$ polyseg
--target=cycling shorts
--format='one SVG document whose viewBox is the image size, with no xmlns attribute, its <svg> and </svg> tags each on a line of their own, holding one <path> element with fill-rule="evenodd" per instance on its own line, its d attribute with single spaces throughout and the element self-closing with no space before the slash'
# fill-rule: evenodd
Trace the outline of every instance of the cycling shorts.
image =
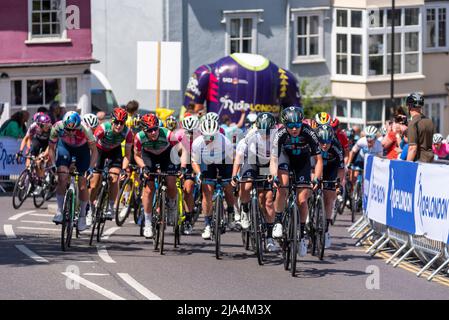
<svg viewBox="0 0 449 320">
<path fill-rule="evenodd" d="M 57 167 L 64 166 L 69 167 L 72 161 L 72 157 L 76 157 L 76 168 L 79 174 L 83 175 L 89 168 L 91 156 L 90 153 L 90 149 L 87 143 L 83 145 L 76 147 L 69 146 L 65 144 L 62 140 L 59 140 L 57 147 L 57 156 L 56 165 Z"/>
</svg>

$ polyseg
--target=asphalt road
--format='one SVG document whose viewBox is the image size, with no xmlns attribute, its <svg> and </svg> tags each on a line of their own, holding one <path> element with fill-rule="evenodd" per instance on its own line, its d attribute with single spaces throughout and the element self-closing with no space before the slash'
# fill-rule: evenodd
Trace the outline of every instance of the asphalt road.
<svg viewBox="0 0 449 320">
<path fill-rule="evenodd" d="M 201 239 L 199 225 L 192 236 L 183 236 L 181 247 L 174 249 L 172 232 L 167 233 L 166 254 L 162 256 L 153 251 L 152 241 L 138 236 L 138 227 L 129 219 L 121 229 L 109 220 L 106 226 L 106 234 L 110 235 L 97 246 L 89 247 L 87 233 L 74 240 L 68 252 L 61 252 L 59 240 L 60 228 L 53 224 L 46 205 L 41 209 L 35 209 L 29 199 L 19 211 L 12 208 L 10 196 L 2 196 L 0 203 L 0 299 L 66 299 L 70 300 L 87 299 L 159 299 L 230 300 L 253 299 L 261 300 L 294 299 L 449 299 L 449 287 L 443 283 L 429 282 L 404 269 L 391 267 L 380 257 L 372 258 L 365 254 L 363 248 L 356 247 L 346 230 L 350 224 L 348 214 L 341 215 L 332 229 L 333 247 L 325 252 L 325 261 L 320 261 L 315 257 L 307 256 L 299 260 L 297 277 L 293 278 L 283 268 L 281 256 L 276 254 L 268 255 L 264 266 L 259 266 L 255 257 L 243 248 L 240 233 L 230 232 L 224 234 L 222 239 L 224 255 L 220 261 L 215 259 L 213 242 Z M 375 277 L 370 273 L 375 269 Z"/>
</svg>

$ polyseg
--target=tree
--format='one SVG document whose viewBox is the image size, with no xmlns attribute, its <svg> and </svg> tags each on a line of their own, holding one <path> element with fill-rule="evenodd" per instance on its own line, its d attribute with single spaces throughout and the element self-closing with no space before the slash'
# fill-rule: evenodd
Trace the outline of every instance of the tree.
<svg viewBox="0 0 449 320">
<path fill-rule="evenodd" d="M 329 96 L 330 91 L 330 87 L 321 87 L 320 83 L 311 81 L 307 79 L 301 81 L 300 85 L 301 101 L 304 110 L 305 118 L 312 119 L 318 112 L 326 112 L 331 114 L 333 97 Z"/>
</svg>

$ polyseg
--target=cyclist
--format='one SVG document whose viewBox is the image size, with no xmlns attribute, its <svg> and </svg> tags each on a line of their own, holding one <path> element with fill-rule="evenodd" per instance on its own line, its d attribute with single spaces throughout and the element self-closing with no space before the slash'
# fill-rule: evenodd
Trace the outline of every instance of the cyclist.
<svg viewBox="0 0 449 320">
<path fill-rule="evenodd" d="M 289 173 L 290 170 L 294 172 L 295 179 L 294 183 L 298 186 L 297 201 L 299 206 L 300 216 L 300 245 L 298 249 L 300 256 L 305 256 L 307 252 L 308 241 L 304 238 L 305 230 L 305 226 L 308 214 L 308 199 L 311 194 L 310 190 L 311 180 L 311 157 L 313 157 L 316 163 L 315 168 L 314 188 L 316 188 L 322 176 L 323 168 L 323 160 L 320 151 L 318 139 L 313 129 L 303 122 L 304 116 L 301 108 L 292 106 L 284 109 L 281 113 L 281 120 L 286 127 L 280 129 L 274 139 L 271 155 L 270 164 L 270 172 L 273 177 L 273 182 L 276 187 L 289 185 L 290 178 Z M 279 188 L 274 204 L 276 213 L 276 221 L 273 231 L 273 237 L 278 238 L 282 237 L 282 226 L 281 221 L 286 202 L 287 192 L 286 188 Z"/>
<path fill-rule="evenodd" d="M 317 126 L 324 125 L 329 125 L 332 119 L 330 115 L 328 113 L 324 112 L 320 112 L 315 115 L 315 122 Z"/>
<path fill-rule="evenodd" d="M 349 152 L 349 141 L 347 136 L 344 130 L 340 128 L 339 127 L 340 123 L 337 117 L 335 117 L 335 118 L 331 120 L 330 124 L 333 129 L 335 136 L 338 140 L 343 150 L 344 154 L 344 158 L 345 162 L 348 160 Z"/>
<path fill-rule="evenodd" d="M 27 133 L 21 143 L 19 151 L 17 154 L 18 157 L 22 157 L 24 148 L 31 142 L 30 152 L 29 150 L 30 155 L 40 158 L 46 158 L 48 155 L 47 149 L 49 142 L 50 132 L 52 126 L 51 122 L 51 118 L 46 114 L 42 112 L 38 112 L 34 117 L 34 121 L 28 130 Z M 39 195 L 42 191 L 42 180 L 44 177 L 44 169 L 43 171 L 41 160 L 37 159 L 37 164 L 36 173 L 39 179 L 34 194 Z M 28 158 L 26 161 L 26 166 L 29 166 L 30 161 Z"/>
<path fill-rule="evenodd" d="M 92 130 L 92 132 L 95 132 L 95 129 L 98 127 L 99 123 L 98 117 L 95 114 L 89 113 L 86 114 L 82 116 L 82 121 L 86 126 Z"/>
<path fill-rule="evenodd" d="M 145 186 L 142 197 L 142 202 L 144 209 L 145 219 L 144 236 L 147 238 L 153 238 L 152 221 L 153 194 L 155 189 L 154 177 L 148 177 L 148 173 L 155 173 L 158 164 L 162 173 L 177 173 L 177 168 L 172 159 L 171 154 L 172 147 L 178 143 L 172 132 L 166 128 L 159 127 L 159 120 L 156 115 L 151 113 L 144 115 L 141 119 L 141 124 L 142 130 L 134 136 L 134 155 L 137 165 L 144 170 L 146 178 L 148 178 L 148 182 Z M 168 209 L 170 214 L 175 214 L 176 210 L 176 201 L 177 197 L 176 176 L 166 176 L 167 187 Z"/>
<path fill-rule="evenodd" d="M 200 129 L 201 135 L 194 140 L 192 147 L 192 167 L 197 176 L 197 180 L 200 184 L 203 179 L 202 188 L 202 210 L 205 216 L 205 227 L 201 237 L 204 239 L 210 239 L 211 235 L 212 207 L 212 201 L 215 185 L 210 180 L 216 179 L 218 175 L 223 179 L 231 179 L 232 175 L 233 151 L 233 145 L 224 135 L 219 132 L 219 125 L 217 120 L 211 118 L 207 118 L 201 122 Z M 223 184 L 227 206 L 228 215 L 234 215 L 234 205 L 235 201 L 231 184 L 224 182 Z"/>
<path fill-rule="evenodd" d="M 185 214 L 184 229 L 183 227 L 184 234 L 192 234 L 192 222 L 194 207 L 194 195 L 195 179 L 191 163 L 191 155 L 192 145 L 195 137 L 199 136 L 199 120 L 197 116 L 185 112 L 184 117 L 181 123 L 182 127 L 176 131 L 177 140 L 179 141 L 182 147 L 181 156 L 181 172 L 184 179 L 183 188 L 184 206 Z"/>
<path fill-rule="evenodd" d="M 68 184 L 68 175 L 72 157 L 76 157 L 76 168 L 80 176 L 78 182 L 79 187 L 80 213 L 78 224 L 78 230 L 82 231 L 87 228 L 86 221 L 86 210 L 89 198 L 87 187 L 86 178 L 82 176 L 87 172 L 87 176 L 91 174 L 98 157 L 98 153 L 95 138 L 91 130 L 84 125 L 79 114 L 73 111 L 69 111 L 64 116 L 62 120 L 54 124 L 50 133 L 49 152 L 50 161 L 55 164 L 55 157 L 58 174 L 58 182 L 56 192 L 57 208 L 57 212 L 53 219 L 56 224 L 61 223 L 63 218 L 62 212 L 63 208 L 65 192 Z M 56 155 L 56 145 L 57 147 L 57 158 Z"/>
<path fill-rule="evenodd" d="M 437 160 L 440 159 L 447 160 L 449 156 L 449 145 L 447 142 L 443 141 L 443 137 L 441 134 L 437 133 L 433 135 L 433 146 L 432 146 L 435 157 Z"/>
<path fill-rule="evenodd" d="M 352 173 L 353 173 L 351 181 L 353 186 L 359 174 L 363 171 L 364 163 L 364 158 L 366 154 L 369 154 L 379 156 L 383 156 L 383 150 L 382 143 L 376 139 L 377 128 L 373 126 L 367 126 L 364 131 L 365 136 L 359 139 L 355 144 L 350 152 L 349 157 L 348 163 L 352 164 Z"/>
<path fill-rule="evenodd" d="M 97 197 L 100 184 L 101 172 L 104 168 L 105 160 L 108 159 L 111 161 L 110 169 L 111 177 L 111 185 L 109 191 L 109 201 L 107 209 L 105 213 L 105 219 L 112 220 L 115 201 L 119 191 L 119 179 L 120 169 L 124 170 L 128 168 L 130 160 L 133 138 L 132 131 L 125 125 L 127 118 L 127 114 L 125 110 L 121 108 L 115 108 L 111 115 L 111 121 L 102 123 L 95 131 L 96 144 L 98 149 L 99 154 L 90 184 L 90 195 L 91 207 L 94 208 L 94 204 Z M 125 141 L 125 155 L 123 158 L 121 147 L 122 141 Z"/>
<path fill-rule="evenodd" d="M 328 125 L 323 125 L 317 128 L 317 134 L 321 150 L 321 154 L 323 158 L 323 181 L 336 181 L 337 177 L 342 182 L 345 174 L 344 157 L 342 148 L 340 144 L 335 143 L 334 132 L 332 128 Z M 334 207 L 336 196 L 336 184 L 324 183 L 323 187 L 324 207 L 327 220 L 325 234 L 325 248 L 329 248 L 331 245 L 331 239 L 329 231 L 329 225 L 332 220 L 332 214 Z M 340 184 L 337 189 L 341 190 Z"/>
<path fill-rule="evenodd" d="M 256 179 L 260 179 L 269 175 L 269 167 L 271 147 L 271 132 L 275 129 L 276 121 L 273 115 L 269 113 L 260 113 L 257 117 L 255 124 L 257 130 L 253 130 L 249 131 L 245 138 L 240 141 L 237 146 L 237 151 L 232 173 L 233 177 L 232 185 L 235 187 L 237 184 L 239 171 L 243 178 Z M 275 212 L 273 202 L 273 195 L 271 183 L 266 182 L 258 189 L 259 195 L 260 207 L 265 214 L 267 225 L 267 250 L 274 253 L 280 249 L 273 239 L 272 233 L 275 219 Z M 251 182 L 247 182 L 242 184 L 240 191 L 241 209 L 241 227 L 246 230 L 249 226 L 249 211 L 250 193 L 252 186 Z"/>
</svg>

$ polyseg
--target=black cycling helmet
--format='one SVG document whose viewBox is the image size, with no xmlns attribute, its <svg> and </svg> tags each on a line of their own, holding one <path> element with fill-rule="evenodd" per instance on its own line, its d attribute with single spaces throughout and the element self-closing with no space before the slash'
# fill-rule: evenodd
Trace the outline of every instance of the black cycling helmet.
<svg viewBox="0 0 449 320">
<path fill-rule="evenodd" d="M 269 131 L 269 130 L 273 129 L 276 124 L 276 121 L 274 116 L 270 113 L 261 113 L 257 116 L 256 121 L 256 127 L 258 128 L 256 129 Z"/>
<path fill-rule="evenodd" d="M 422 108 L 424 105 L 424 100 L 423 96 L 419 93 L 415 92 L 412 92 L 406 99 L 406 104 L 408 108 Z"/>
<path fill-rule="evenodd" d="M 330 144 L 332 141 L 334 137 L 334 133 L 333 128 L 329 125 L 320 125 L 316 130 L 317 136 L 320 143 L 326 144 Z"/>
<path fill-rule="evenodd" d="M 302 109 L 293 105 L 282 110 L 280 118 L 282 123 L 286 124 L 287 123 L 298 123 L 303 121 L 304 117 Z"/>
</svg>

